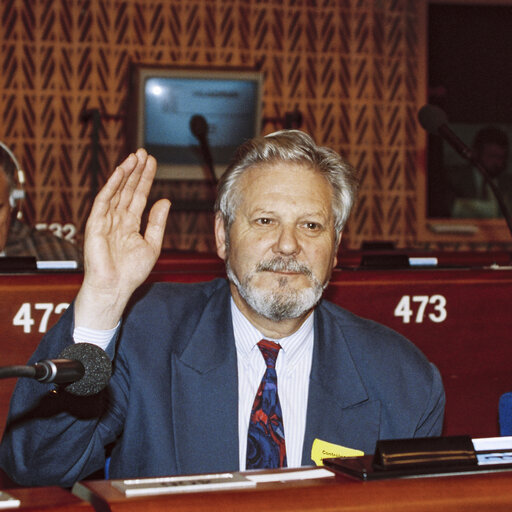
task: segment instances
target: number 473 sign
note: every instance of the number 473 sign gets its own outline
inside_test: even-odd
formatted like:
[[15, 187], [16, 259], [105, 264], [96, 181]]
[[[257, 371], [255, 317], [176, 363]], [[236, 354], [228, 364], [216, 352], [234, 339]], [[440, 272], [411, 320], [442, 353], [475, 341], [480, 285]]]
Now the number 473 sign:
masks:
[[[23, 303], [15, 315], [12, 322], [13, 325], [23, 327], [23, 333], [31, 333], [36, 323], [36, 319], [34, 316], [38, 317], [37, 331], [40, 333], [45, 333], [48, 329], [49, 322], [52, 314], [59, 315], [65, 311], [69, 305], [68, 303], [60, 303], [56, 305], [52, 303], [37, 303], [33, 304], [26, 302], [28, 303]], [[33, 309], [36, 311], [40, 311], [43, 313], [33, 313]]]
[[[437, 323], [440, 323], [447, 319], [446, 298], [442, 295], [437, 294], [432, 296], [424, 295], [405, 295], [401, 297], [394, 310], [394, 316], [402, 319], [402, 323], [410, 323], [413, 317], [415, 323], [422, 323], [427, 320]], [[52, 314], [59, 315], [63, 313], [69, 305], [68, 303], [60, 303], [56, 305], [52, 303], [32, 303], [23, 303], [15, 315], [12, 322], [14, 326], [18, 326], [23, 327], [23, 333], [31, 333], [36, 323], [36, 315], [38, 319], [37, 331], [44, 334], [48, 329], [49, 322]], [[35, 313], [40, 311], [43, 313]]]
[[413, 317], [415, 323], [423, 323], [426, 319], [436, 323], [442, 322], [447, 318], [446, 299], [443, 295], [436, 294], [431, 296], [425, 295], [403, 295], [394, 310], [394, 316], [402, 318], [403, 323], [410, 323]]

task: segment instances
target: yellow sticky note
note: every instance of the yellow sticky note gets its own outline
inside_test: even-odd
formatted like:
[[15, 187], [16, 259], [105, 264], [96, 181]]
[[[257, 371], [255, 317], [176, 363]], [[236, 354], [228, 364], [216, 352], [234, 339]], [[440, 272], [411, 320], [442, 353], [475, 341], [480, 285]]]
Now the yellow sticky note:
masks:
[[311, 458], [317, 466], [323, 466], [323, 458], [346, 457], [364, 456], [364, 452], [356, 449], [349, 448], [324, 441], [319, 439], [315, 439], [312, 446]]

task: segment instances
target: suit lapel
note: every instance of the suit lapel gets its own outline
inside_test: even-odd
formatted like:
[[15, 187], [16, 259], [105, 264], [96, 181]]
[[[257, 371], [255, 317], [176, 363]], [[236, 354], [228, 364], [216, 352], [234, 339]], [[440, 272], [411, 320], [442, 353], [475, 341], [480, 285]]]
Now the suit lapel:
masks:
[[[199, 473], [231, 470], [236, 471], [239, 467], [237, 358], [232, 325], [229, 288], [225, 286], [218, 291], [210, 299], [184, 352], [172, 361], [172, 409], [178, 469], [180, 473]], [[355, 366], [348, 347], [343, 330], [328, 318], [328, 314], [320, 306], [315, 312], [315, 342], [309, 390], [306, 427], [302, 460], [303, 465], [311, 465], [311, 447], [315, 438], [372, 453], [379, 431], [380, 402], [370, 400], [359, 373], [365, 370]]]
[[369, 398], [359, 372], [364, 372], [364, 368], [356, 368], [348, 347], [343, 330], [328, 318], [329, 314], [320, 307], [315, 311], [315, 341], [309, 389], [306, 428], [303, 450], [302, 465], [311, 465], [311, 448], [315, 438], [350, 448], [362, 450], [366, 453], [373, 453], [375, 441], [378, 437], [379, 429], [380, 403]]
[[229, 288], [225, 286], [214, 294], [209, 301], [185, 350], [180, 357], [176, 356], [172, 364], [173, 423], [175, 432], [177, 460], [180, 473], [214, 472], [239, 469], [238, 417], [238, 385], [236, 352], [230, 310], [230, 299]]

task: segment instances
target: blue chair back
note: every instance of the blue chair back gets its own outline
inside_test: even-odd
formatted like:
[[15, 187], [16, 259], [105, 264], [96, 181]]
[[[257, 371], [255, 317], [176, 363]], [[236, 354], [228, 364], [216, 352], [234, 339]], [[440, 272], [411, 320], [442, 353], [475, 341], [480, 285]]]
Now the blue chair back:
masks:
[[104, 477], [107, 481], [110, 477], [109, 473], [110, 461], [111, 459], [110, 456], [106, 458], [104, 469]]
[[512, 436], [512, 392], [507, 392], [500, 396], [499, 403], [499, 418], [500, 436]]

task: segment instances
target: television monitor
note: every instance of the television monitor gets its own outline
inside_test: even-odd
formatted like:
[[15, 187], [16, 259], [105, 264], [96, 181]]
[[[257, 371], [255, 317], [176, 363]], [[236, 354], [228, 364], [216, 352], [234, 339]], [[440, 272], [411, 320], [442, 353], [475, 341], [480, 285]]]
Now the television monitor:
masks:
[[[508, 0], [504, 2], [486, 2], [482, 0], [427, 0], [424, 5], [424, 14], [420, 17], [423, 24], [419, 33], [426, 58], [421, 60], [425, 102], [440, 107], [446, 114], [449, 128], [470, 149], [477, 132], [486, 127], [498, 128], [508, 136], [509, 148], [512, 143], [512, 67], [502, 65], [512, 60], [512, 45], [508, 44], [512, 19], [512, 3]], [[476, 168], [461, 158], [440, 135], [419, 132], [425, 141], [420, 153], [421, 165], [425, 170], [422, 181], [424, 195], [419, 197], [419, 242], [449, 242], [466, 249], [469, 243], [478, 249], [489, 243], [510, 243], [511, 232], [493, 195], [485, 196], [481, 175]], [[512, 209], [509, 190], [512, 183], [512, 161], [509, 150], [508, 166], [500, 178], [499, 191], [510, 213]], [[461, 184], [481, 189], [482, 197], [477, 199], [473, 192], [463, 195]]]
[[261, 128], [262, 96], [263, 78], [261, 72], [244, 70], [218, 70], [163, 68], [138, 65], [132, 71], [132, 96], [129, 103], [133, 110], [129, 125], [132, 130], [131, 141], [132, 149], [143, 147], [158, 160], [157, 179], [198, 180], [208, 178], [208, 164], [198, 138], [192, 133], [190, 122], [194, 116], [199, 116], [206, 122], [208, 147], [216, 178], [223, 173], [230, 161], [236, 148], [246, 140], [260, 134]]

